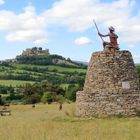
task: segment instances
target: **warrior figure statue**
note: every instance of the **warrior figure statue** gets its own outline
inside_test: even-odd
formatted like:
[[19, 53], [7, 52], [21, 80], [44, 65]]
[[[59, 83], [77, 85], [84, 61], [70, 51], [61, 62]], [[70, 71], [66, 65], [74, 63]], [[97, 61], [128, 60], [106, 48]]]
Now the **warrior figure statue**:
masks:
[[104, 35], [99, 32], [98, 31], [99, 36], [104, 37], [105, 37], [109, 36], [110, 40], [110, 42], [108, 42], [104, 41], [103, 44], [104, 50], [108, 45], [108, 48], [113, 48], [115, 50], [119, 50], [118, 44], [117, 41], [118, 36], [114, 33], [115, 31], [115, 29], [111, 26], [110, 28], [109, 26], [109, 30], [110, 32], [106, 35]]

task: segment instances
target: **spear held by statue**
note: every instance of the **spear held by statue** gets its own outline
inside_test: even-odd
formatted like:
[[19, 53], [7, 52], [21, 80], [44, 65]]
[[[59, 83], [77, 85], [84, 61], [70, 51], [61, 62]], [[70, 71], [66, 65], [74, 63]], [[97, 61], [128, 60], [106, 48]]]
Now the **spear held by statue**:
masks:
[[[97, 30], [98, 34], [100, 33], [97, 25], [95, 20], [93, 18], [93, 21]], [[104, 41], [102, 37], [101, 35], [100, 37], [104, 43]]]

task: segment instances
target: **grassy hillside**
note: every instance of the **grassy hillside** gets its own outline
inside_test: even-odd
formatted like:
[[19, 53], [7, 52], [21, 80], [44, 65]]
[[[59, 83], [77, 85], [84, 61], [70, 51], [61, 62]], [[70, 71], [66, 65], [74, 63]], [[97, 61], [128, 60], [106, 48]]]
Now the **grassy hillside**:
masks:
[[[73, 101], [75, 101], [76, 97], [76, 91], [81, 90], [82, 90], [84, 81], [85, 81], [85, 76], [87, 68], [85, 65], [77, 63], [58, 55], [54, 55], [46, 54], [48, 55], [43, 55], [23, 56], [21, 55], [16, 57], [18, 58], [14, 61], [9, 62], [7, 61], [1, 62], [0, 67], [0, 96], [3, 102], [19, 101], [23, 103], [34, 103], [42, 101], [49, 102], [49, 100], [53, 101], [57, 101], [60, 95], [64, 97], [66, 99]], [[140, 79], [140, 65], [136, 66], [139, 77]]]
[[75, 101], [76, 96], [75, 95], [77, 90], [80, 90], [84, 82], [86, 70], [86, 66], [83, 65], [72, 61], [69, 59], [65, 59], [64, 57], [57, 55], [52, 55], [48, 54], [46, 55], [42, 54], [44, 55], [33, 55], [29, 56], [23, 55], [17, 56], [17, 58], [13, 61], [5, 61], [1, 62], [0, 67], [0, 104], [3, 104], [7, 102], [15, 103], [19, 103], [29, 104], [39, 102], [49, 102], [58, 101], [62, 100], [62, 98], [68, 99], [72, 101]]
[[84, 65], [73, 61], [72, 62], [70, 58], [67, 59], [59, 55], [39, 55], [27, 56], [21, 55], [16, 57], [17, 63], [26, 64], [41, 65], [56, 65], [66, 67], [75, 67], [73, 68], [84, 66]]
[[[58, 55], [52, 55], [32, 56], [24, 56], [20, 55], [22, 56], [18, 56], [15, 62], [4, 62], [0, 64], [0, 80], [2, 80], [0, 83], [0, 84], [5, 85], [6, 81], [4, 83], [4, 80], [8, 80], [9, 81], [9, 85], [15, 85], [12, 83], [14, 82], [18, 85], [26, 82], [26, 81], [31, 82], [40, 82], [44, 80], [47, 80], [48, 82], [60, 84], [66, 84], [75, 83], [75, 84], [82, 80], [84, 80], [86, 70], [86, 66], [77, 63], [72, 61], [69, 58], [68, 60]], [[14, 81], [21, 81], [18, 83]], [[10, 80], [15, 80], [12, 82], [13, 81]], [[25, 81], [25, 82], [21, 82], [24, 81]]]
[[98, 118], [90, 119], [84, 119], [76, 117], [75, 116], [75, 104], [64, 104], [63, 106], [63, 110], [61, 111], [58, 110], [59, 104], [45, 105], [40, 104], [35, 106], [37, 107], [32, 109], [31, 105], [23, 105], [11, 106], [10, 108], [12, 111], [12, 116], [0, 117], [0, 139], [3, 140], [139, 140], [140, 138], [140, 132], [139, 134], [140, 126], [140, 118], [136, 117], [130, 118], [104, 118], [96, 119]]
[[9, 86], [10, 84], [13, 88], [14, 87], [22, 85], [25, 85], [27, 83], [33, 84], [35, 82], [31, 81], [27, 81], [13, 80], [0, 80], [0, 85]]

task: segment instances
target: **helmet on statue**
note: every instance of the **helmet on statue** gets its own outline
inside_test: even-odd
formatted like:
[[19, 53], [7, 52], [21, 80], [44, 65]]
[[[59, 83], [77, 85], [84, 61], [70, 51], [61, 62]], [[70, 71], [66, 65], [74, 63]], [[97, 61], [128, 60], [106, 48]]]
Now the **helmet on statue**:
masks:
[[109, 28], [110, 31], [115, 31], [115, 28], [111, 26]]

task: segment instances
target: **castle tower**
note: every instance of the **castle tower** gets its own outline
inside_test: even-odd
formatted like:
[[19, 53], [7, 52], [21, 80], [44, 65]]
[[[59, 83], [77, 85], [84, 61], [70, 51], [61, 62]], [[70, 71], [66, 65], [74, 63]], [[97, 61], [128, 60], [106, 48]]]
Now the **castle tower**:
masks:
[[117, 115], [121, 115], [128, 116], [135, 115], [138, 110], [140, 110], [140, 95], [139, 82], [136, 71], [132, 56], [130, 52], [128, 51], [117, 51], [113, 53], [106, 51], [100, 51], [102, 52], [97, 52], [93, 53], [89, 64], [87, 72], [84, 86], [83, 91], [79, 91], [77, 92], [76, 107], [76, 112], [78, 116], [86, 117], [87, 116], [102, 116]]

